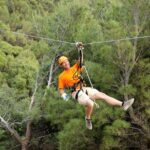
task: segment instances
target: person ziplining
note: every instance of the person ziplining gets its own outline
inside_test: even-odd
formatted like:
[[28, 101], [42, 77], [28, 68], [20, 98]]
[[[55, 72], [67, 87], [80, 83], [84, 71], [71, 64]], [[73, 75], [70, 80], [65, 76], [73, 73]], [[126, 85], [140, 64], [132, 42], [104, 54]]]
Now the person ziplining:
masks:
[[86, 107], [85, 112], [85, 119], [86, 127], [90, 130], [92, 130], [92, 125], [91, 116], [93, 109], [95, 101], [96, 100], [103, 100], [109, 104], [109, 105], [122, 107], [123, 110], [127, 110], [133, 103], [134, 102], [134, 98], [124, 102], [118, 100], [103, 93], [92, 87], [88, 87], [84, 86], [83, 82], [82, 73], [84, 71], [83, 62], [83, 51], [84, 47], [81, 41], [75, 44], [77, 45], [76, 46], [79, 54], [79, 58], [77, 62], [71, 68], [69, 60], [66, 56], [63, 56], [63, 55], [58, 58], [58, 64], [63, 68], [63, 72], [59, 75], [58, 82], [58, 90], [60, 94], [60, 96], [64, 99], [62, 100], [68, 101], [69, 99], [68, 95], [65, 93], [65, 89], [69, 89], [73, 98], [74, 99], [80, 104], [85, 106]]

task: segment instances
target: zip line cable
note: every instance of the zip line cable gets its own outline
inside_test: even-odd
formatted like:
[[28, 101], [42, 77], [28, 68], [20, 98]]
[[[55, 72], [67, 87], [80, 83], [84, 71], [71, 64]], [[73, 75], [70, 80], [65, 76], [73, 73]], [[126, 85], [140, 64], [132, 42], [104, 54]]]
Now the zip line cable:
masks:
[[148, 36], [142, 36], [128, 37], [119, 39], [113, 40], [115, 39], [110, 40], [102, 41], [93, 42], [84, 44], [84, 45], [88, 45], [97, 44], [110, 43], [117, 42], [130, 40], [139, 39], [150, 38], [149, 34]]
[[[9, 31], [8, 32], [12, 32], [14, 34], [19, 35], [23, 35], [28, 37], [41, 39], [44, 40], [51, 42], [63, 43], [66, 44], [75, 45], [76, 43], [77, 42], [72, 42], [61, 40], [54, 39], [46, 37], [33, 35], [28, 34], [21, 32]], [[117, 39], [108, 40], [102, 41], [95, 41], [88, 43], [83, 44], [85, 45], [90, 45], [97, 44], [110, 43], [124, 41], [137, 39], [141, 39], [150, 38], [150, 35], [146, 35], [148, 36], [142, 36], [128, 37]], [[0, 29], [0, 32], [6, 32], [8, 31], [7, 30]]]
[[[19, 35], [23, 35], [28, 37], [41, 39], [44, 40], [51, 42], [65, 43], [66, 44], [74, 45], [75, 43], [70, 42], [61, 40], [58, 40], [46, 37], [33, 35], [28, 34], [21, 32], [9, 31], [7, 32], [12, 32], [14, 34]], [[6, 32], [8, 31], [4, 30], [0, 29], [0, 32]]]

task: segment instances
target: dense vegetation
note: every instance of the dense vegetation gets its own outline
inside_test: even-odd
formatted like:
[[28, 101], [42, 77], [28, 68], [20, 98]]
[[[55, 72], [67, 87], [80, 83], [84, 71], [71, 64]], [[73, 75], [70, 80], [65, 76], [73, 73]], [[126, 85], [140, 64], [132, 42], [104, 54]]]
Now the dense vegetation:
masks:
[[[0, 150], [17, 150], [21, 149], [40, 150], [117, 150], [145, 150], [150, 149], [150, 66], [150, 38], [136, 39], [106, 43], [85, 44], [97, 41], [103, 42], [108, 40], [139, 36], [150, 35], [150, 0], [143, 0], [86, 0], [1, 0], [0, 3], [0, 128]], [[122, 111], [120, 108], [114, 108], [99, 100], [100, 109], [95, 109], [92, 117], [94, 130], [90, 131], [85, 128], [84, 115], [84, 108], [72, 100], [66, 102], [59, 98], [57, 90], [57, 78], [61, 70], [58, 67], [57, 63], [53, 64], [56, 55], [62, 53], [68, 56], [73, 64], [77, 58], [77, 52], [74, 45], [72, 44], [38, 38], [39, 36], [47, 37], [53, 39], [71, 42], [80, 41], [85, 42], [84, 57], [86, 65], [95, 88], [100, 90], [123, 101], [134, 96], [135, 102], [132, 109], [127, 112]], [[49, 69], [52, 74], [49, 87], [46, 85], [49, 79]], [[86, 75], [85, 80], [88, 82]], [[24, 34], [16, 34], [18, 33], [26, 33]]]

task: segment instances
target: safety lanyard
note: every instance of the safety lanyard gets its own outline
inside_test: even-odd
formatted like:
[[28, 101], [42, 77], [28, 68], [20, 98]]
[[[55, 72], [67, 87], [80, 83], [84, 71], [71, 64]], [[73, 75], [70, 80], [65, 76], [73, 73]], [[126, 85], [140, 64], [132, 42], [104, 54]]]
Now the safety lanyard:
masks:
[[77, 49], [78, 49], [78, 53], [79, 57], [78, 55], [79, 59], [79, 64], [78, 69], [80, 69], [80, 74], [79, 78], [80, 82], [80, 91], [82, 88], [82, 83], [83, 85], [82, 81], [83, 82], [82, 74], [81, 70], [83, 65], [83, 48], [84, 50], [83, 45], [82, 43], [76, 43]]

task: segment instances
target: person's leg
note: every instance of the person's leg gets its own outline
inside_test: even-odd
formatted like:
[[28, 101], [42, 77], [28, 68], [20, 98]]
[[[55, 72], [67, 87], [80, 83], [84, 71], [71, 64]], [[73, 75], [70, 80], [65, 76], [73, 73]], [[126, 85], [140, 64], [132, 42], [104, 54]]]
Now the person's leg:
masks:
[[[80, 104], [85, 106], [85, 117], [86, 127], [91, 130], [92, 128], [91, 115], [93, 110], [94, 104], [94, 103], [89, 97], [89, 96], [82, 91], [81, 91], [78, 93], [77, 100], [79, 103]], [[75, 93], [72, 93], [73, 98], [75, 98], [77, 93], [78, 92], [73, 92]]]
[[[78, 103], [85, 106], [86, 107], [85, 110], [86, 116], [89, 120], [92, 113], [94, 105], [94, 104], [93, 100], [90, 99], [88, 95], [81, 90], [80, 92], [76, 92], [76, 91], [72, 93], [72, 96], [74, 99], [77, 98]], [[78, 95], [75, 94], [79, 93], [78, 94]]]
[[94, 104], [92, 100], [89, 99], [87, 102], [86, 109], [85, 113], [86, 113], [85, 119], [86, 127], [90, 130], [92, 130], [92, 127], [91, 116], [93, 109]]
[[84, 92], [87, 92], [89, 97], [91, 98], [89, 99], [94, 99], [95, 100], [100, 99], [98, 100], [103, 100], [109, 104], [115, 106], [122, 106], [123, 102], [120, 101], [114, 98], [109, 96], [104, 93], [101, 92], [96, 89], [88, 87], [84, 87]]
[[96, 92], [93, 96], [93, 97], [96, 101], [96, 99], [101, 99], [105, 101], [109, 104], [115, 106], [122, 106], [123, 104], [124, 103], [114, 98], [109, 96], [104, 93], [97, 91], [99, 92]]
[[89, 119], [91, 118], [91, 116], [93, 109], [94, 104], [93, 101], [89, 100], [91, 101], [88, 100], [87, 104], [85, 110], [86, 108], [85, 112], [86, 114], [86, 118]]
[[91, 99], [96, 99], [94, 100], [99, 99], [101, 99], [108, 103], [109, 104], [115, 106], [119, 106], [123, 108], [125, 110], [127, 110], [134, 102], [134, 98], [131, 99], [127, 101], [123, 102], [120, 101], [114, 98], [109, 96], [104, 93], [101, 92], [96, 89], [91, 88], [89, 87], [85, 87], [84, 90], [85, 93], [87, 91], [90, 98]]
[[109, 104], [114, 106], [118, 106], [122, 107], [125, 111], [129, 108], [130, 108], [130, 105], [131, 107], [134, 102], [134, 98], [128, 100], [124, 102], [122, 102], [116, 99], [105, 94], [101, 92], [98, 92], [93, 95], [94, 97], [94, 99], [101, 99], [105, 101]]

